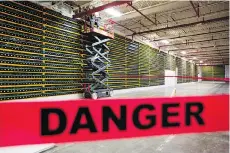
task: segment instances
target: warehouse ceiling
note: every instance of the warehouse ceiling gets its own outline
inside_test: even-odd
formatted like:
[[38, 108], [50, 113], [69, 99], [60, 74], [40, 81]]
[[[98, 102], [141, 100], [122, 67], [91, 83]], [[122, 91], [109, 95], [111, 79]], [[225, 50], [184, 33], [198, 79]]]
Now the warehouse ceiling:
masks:
[[[141, 41], [169, 54], [183, 58], [201, 65], [223, 65], [229, 64], [229, 1], [151, 1], [133, 0], [131, 5], [126, 4], [112, 8], [120, 12], [120, 15], [116, 16], [108, 14], [106, 11], [101, 11], [100, 14], [104, 21], [111, 19], [116, 22], [115, 27], [115, 31], [125, 36]], [[90, 1], [78, 1], [66, 2], [74, 7], [78, 5], [85, 6], [91, 5], [97, 7], [111, 2], [112, 1], [98, 0], [94, 0]]]

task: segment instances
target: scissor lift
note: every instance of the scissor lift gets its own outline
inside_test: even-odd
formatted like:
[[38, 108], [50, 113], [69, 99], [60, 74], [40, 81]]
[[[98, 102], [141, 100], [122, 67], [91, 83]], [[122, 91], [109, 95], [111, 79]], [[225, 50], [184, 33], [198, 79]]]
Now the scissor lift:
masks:
[[86, 60], [87, 64], [87, 69], [89, 70], [90, 68], [90, 71], [86, 71], [86, 81], [87, 86], [84, 87], [84, 96], [85, 98], [89, 98], [96, 99], [102, 97], [110, 97], [113, 90], [105, 83], [109, 78], [109, 76], [106, 70], [110, 65], [110, 60], [108, 59], [108, 55], [110, 50], [106, 44], [109, 40], [114, 39], [113, 34], [101, 29], [93, 27], [94, 28], [87, 28], [86, 33], [91, 42], [94, 42], [90, 45], [85, 45], [85, 47], [88, 57]]

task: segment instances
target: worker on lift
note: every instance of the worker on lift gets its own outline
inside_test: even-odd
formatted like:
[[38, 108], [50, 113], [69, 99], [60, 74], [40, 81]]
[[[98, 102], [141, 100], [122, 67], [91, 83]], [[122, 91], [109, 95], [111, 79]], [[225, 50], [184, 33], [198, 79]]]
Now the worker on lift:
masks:
[[94, 16], [95, 14], [95, 24], [98, 29], [100, 26], [100, 22], [101, 18], [99, 12], [95, 12]]
[[89, 19], [91, 28], [95, 27], [95, 25], [97, 29], [98, 28], [100, 27], [100, 22], [101, 18], [99, 14], [99, 12], [96, 12], [92, 14], [89, 16]]

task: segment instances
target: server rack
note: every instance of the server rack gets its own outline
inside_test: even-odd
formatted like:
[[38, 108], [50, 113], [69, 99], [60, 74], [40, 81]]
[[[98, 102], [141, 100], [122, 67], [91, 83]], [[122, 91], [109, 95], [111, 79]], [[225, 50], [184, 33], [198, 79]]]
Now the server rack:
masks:
[[86, 41], [81, 31], [82, 24], [75, 20], [63, 16], [59, 13], [49, 9], [27, 1], [1, 1], [0, 4], [0, 56], [1, 60], [0, 65], [0, 83], [1, 87], [0, 92], [0, 100], [22, 99], [29, 98], [49, 96], [68, 94], [78, 93], [82, 92], [82, 81], [84, 77], [83, 69], [85, 53], [81, 42]]

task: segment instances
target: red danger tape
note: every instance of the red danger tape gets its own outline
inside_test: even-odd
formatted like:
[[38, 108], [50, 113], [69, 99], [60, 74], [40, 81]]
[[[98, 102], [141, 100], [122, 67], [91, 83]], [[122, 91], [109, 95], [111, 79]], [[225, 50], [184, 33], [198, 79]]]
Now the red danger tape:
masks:
[[31, 144], [52, 143], [57, 143], [98, 140], [137, 137], [148, 136], [174, 134], [207, 132], [224, 131], [229, 131], [229, 95], [219, 95], [217, 96], [183, 97], [165, 98], [151, 98], [129, 99], [115, 99], [93, 100], [82, 100], [55, 102], [37, 102], [31, 103], [27, 102], [9, 103], [0, 103], [0, 146], [5, 146]]

